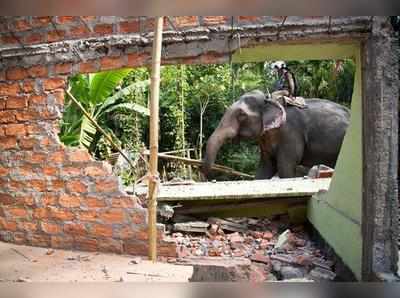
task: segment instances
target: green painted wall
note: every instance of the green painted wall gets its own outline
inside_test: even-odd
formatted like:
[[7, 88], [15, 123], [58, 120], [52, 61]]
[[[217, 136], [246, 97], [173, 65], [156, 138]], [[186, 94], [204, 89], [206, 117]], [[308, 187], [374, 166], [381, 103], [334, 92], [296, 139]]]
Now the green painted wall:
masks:
[[349, 43], [319, 43], [291, 45], [267, 45], [241, 49], [233, 55], [233, 62], [252, 62], [270, 60], [290, 60], [335, 59], [352, 58], [357, 62], [351, 110], [351, 122], [346, 134], [338, 160], [334, 176], [332, 180], [329, 192], [316, 195], [309, 201], [307, 214], [310, 221], [322, 236], [349, 267], [359, 280], [361, 277], [362, 245], [361, 222], [362, 198], [362, 146], [361, 81], [360, 44], [356, 42]]

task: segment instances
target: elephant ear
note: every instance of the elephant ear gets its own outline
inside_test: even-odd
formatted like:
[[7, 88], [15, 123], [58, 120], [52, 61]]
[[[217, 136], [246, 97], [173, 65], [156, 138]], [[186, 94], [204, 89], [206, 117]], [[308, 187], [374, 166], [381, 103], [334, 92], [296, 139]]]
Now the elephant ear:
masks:
[[266, 106], [264, 111], [263, 112], [262, 116], [263, 128], [263, 133], [270, 131], [270, 130], [278, 128], [282, 126], [286, 121], [286, 113], [282, 105], [275, 101], [270, 100], [266, 100], [265, 103]]

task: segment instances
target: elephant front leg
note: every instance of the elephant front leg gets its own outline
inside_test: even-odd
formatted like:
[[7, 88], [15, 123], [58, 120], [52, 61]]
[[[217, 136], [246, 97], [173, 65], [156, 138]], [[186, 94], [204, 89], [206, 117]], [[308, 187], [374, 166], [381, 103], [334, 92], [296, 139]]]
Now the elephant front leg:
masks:
[[260, 163], [258, 168], [256, 174], [255, 178], [258, 180], [263, 179], [270, 179], [274, 176], [277, 171], [275, 162], [274, 162], [270, 159], [266, 160], [260, 160]]

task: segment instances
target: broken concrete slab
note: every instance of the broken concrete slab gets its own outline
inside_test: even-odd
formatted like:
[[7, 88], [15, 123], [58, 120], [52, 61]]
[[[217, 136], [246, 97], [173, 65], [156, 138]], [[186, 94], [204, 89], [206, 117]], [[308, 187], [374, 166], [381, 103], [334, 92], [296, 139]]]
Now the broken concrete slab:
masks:
[[249, 281], [251, 269], [250, 268], [251, 263], [249, 259], [243, 258], [204, 257], [202, 258], [193, 258], [185, 260], [184, 264], [193, 266], [193, 274], [189, 281], [192, 282], [197, 282], [201, 281], [206, 282], [215, 282], [238, 281]]

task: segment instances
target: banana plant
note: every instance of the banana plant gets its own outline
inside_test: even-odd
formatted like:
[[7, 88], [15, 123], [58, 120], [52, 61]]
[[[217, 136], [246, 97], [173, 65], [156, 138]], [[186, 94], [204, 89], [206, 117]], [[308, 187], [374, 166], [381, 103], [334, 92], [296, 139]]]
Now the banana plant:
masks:
[[[85, 109], [98, 124], [109, 134], [115, 139], [116, 138], [113, 132], [107, 124], [107, 118], [110, 113], [127, 112], [135, 112], [144, 115], [149, 116], [149, 109], [138, 104], [126, 101], [125, 98], [128, 94], [144, 92], [149, 84], [148, 80], [135, 82], [124, 88], [120, 88], [122, 81], [129, 73], [131, 69], [120, 69], [122, 70], [109, 71], [86, 75], [78, 75], [70, 80], [70, 91], [80, 102]], [[87, 117], [77, 107], [72, 101], [66, 98], [66, 106], [61, 125], [61, 130], [60, 137], [61, 141], [67, 145], [84, 147], [94, 152], [101, 135]]]

